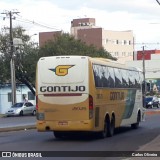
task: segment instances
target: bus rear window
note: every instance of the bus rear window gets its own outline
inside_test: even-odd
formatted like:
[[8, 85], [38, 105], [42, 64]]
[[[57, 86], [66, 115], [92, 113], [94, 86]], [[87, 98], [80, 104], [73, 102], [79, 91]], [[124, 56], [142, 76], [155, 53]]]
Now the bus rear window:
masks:
[[60, 84], [79, 83], [83, 83], [83, 81], [87, 78], [88, 70], [88, 60], [83, 58], [78, 58], [74, 57], [67, 59], [69, 58], [61, 58], [57, 59], [54, 57], [46, 58], [40, 61], [39, 65], [40, 77], [42, 83], [46, 84]]

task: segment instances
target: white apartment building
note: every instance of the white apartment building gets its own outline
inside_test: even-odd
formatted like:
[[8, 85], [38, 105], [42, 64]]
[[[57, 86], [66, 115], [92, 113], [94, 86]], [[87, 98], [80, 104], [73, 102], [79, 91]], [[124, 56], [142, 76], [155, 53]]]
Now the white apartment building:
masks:
[[103, 47], [114, 57], [118, 58], [118, 61], [122, 63], [125, 63], [125, 61], [132, 60], [133, 60], [134, 44], [133, 30], [132, 32], [131, 30], [125, 31], [116, 31], [106, 30], [100, 27], [96, 27], [95, 19], [93, 18], [83, 18], [81, 19], [73, 19], [73, 21], [71, 23], [71, 35], [73, 35], [76, 39], [80, 39], [85, 42], [89, 45], [93, 44], [94, 45], [99, 48]]

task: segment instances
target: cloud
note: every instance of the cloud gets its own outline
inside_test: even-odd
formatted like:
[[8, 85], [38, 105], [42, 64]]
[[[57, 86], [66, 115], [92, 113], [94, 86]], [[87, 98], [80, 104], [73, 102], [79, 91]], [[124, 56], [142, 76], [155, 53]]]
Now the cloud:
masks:
[[[89, 1], [83, 0], [80, 1], [78, 0], [73, 1], [69, 0], [37, 0], [7, 0], [5, 1], [0, 1], [1, 8], [0, 12], [3, 12], [3, 10], [9, 10], [16, 9], [20, 12], [19, 16], [14, 22], [13, 20], [13, 25], [20, 25], [24, 27], [28, 32], [30, 34], [47, 31], [63, 30], [66, 32], [70, 32], [71, 21], [74, 19], [88, 17], [92, 18], [96, 18], [96, 25], [102, 27], [107, 30], [132, 30], [135, 35], [137, 42], [158, 42], [160, 38], [159, 31], [160, 21], [159, 17], [160, 13], [160, 7], [155, 0], [121, 0], [122, 1], [114, 0], [87, 0]], [[0, 26], [9, 24], [9, 20], [3, 21], [2, 18], [2, 14], [0, 20]], [[38, 26], [37, 24], [31, 22], [37, 22], [44, 25], [49, 27], [47, 28]], [[30, 20], [31, 24], [27, 22], [26, 19]], [[156, 22], [158, 24], [150, 24]]]

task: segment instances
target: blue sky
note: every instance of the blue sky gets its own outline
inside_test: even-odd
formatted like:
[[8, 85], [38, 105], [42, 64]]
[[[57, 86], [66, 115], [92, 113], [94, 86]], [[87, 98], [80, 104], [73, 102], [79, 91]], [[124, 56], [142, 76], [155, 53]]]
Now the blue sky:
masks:
[[[21, 25], [26, 29], [27, 33], [31, 35], [35, 33], [43, 32], [48, 31], [62, 30], [65, 32], [70, 32], [70, 26], [72, 19], [81, 18], [96, 18], [96, 25], [101, 27], [107, 30], [123, 31], [124, 30], [133, 30], [135, 37], [137, 43], [156, 43], [160, 42], [160, 30], [159, 32], [160, 24], [160, 5], [154, 0], [80, 0], [33, 0], [0, 0], [0, 14], [6, 10], [10, 11], [17, 9], [20, 13], [18, 17], [13, 21], [13, 25]], [[4, 15], [0, 15], [0, 27], [5, 26], [9, 26], [9, 19], [3, 20]], [[147, 47], [149, 49], [160, 49], [160, 45], [155, 44], [155, 45], [148, 44]], [[45, 25], [51, 28], [48, 28], [36, 25], [33, 21]], [[36, 40], [36, 36], [32, 37]]]

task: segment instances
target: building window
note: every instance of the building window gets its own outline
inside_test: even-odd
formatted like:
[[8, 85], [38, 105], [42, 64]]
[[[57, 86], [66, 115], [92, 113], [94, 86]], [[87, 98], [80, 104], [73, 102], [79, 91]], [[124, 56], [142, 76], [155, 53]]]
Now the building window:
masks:
[[128, 44], [127, 43], [127, 40], [124, 40], [124, 45]]
[[132, 52], [128, 52], [128, 56], [132, 56]]
[[22, 94], [22, 101], [25, 101], [27, 98], [27, 94]]
[[8, 102], [12, 102], [12, 93], [10, 91], [8, 94]]
[[28, 100], [35, 100], [35, 97], [32, 92], [28, 92]]
[[116, 52], [113, 54], [117, 57], [120, 55], [118, 54], [120, 53]]
[[115, 45], [117, 44], [117, 40], [115, 40], [113, 41]]
[[109, 39], [106, 39], [105, 42], [106, 45], [109, 41]]
[[114, 40], [114, 44], [116, 45], [119, 44], [119, 40]]
[[126, 56], [126, 53], [124, 52], [122, 52], [122, 56]]
[[119, 42], [120, 41], [116, 40], [116, 44], [119, 44]]
[[114, 52], [108, 52], [113, 56], [114, 56]]

